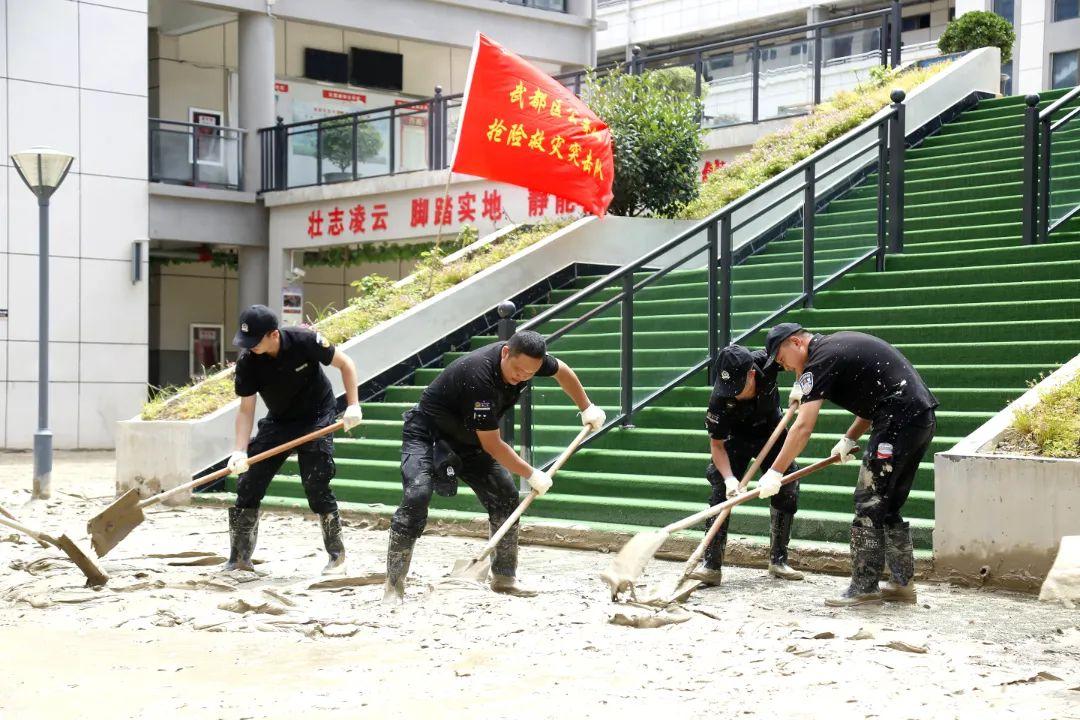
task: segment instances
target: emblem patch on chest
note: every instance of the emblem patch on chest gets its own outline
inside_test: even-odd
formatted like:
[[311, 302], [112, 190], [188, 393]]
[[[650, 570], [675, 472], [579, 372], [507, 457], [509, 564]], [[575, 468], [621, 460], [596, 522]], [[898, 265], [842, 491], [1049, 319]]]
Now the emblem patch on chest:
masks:
[[809, 393], [812, 390], [814, 382], [813, 374], [810, 372], [806, 372], [799, 377], [797, 382], [804, 395]]
[[730, 375], [728, 371], [727, 370], [723, 370], [720, 374], [721, 379], [726, 381], [730, 379]]

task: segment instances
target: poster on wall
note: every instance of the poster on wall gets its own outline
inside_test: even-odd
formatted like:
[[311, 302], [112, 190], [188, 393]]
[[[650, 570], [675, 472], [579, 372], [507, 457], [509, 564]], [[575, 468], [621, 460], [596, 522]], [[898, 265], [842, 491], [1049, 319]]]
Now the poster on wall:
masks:
[[303, 320], [303, 289], [299, 286], [291, 285], [283, 288], [282, 303], [282, 325], [293, 326], [299, 325]]
[[189, 111], [189, 122], [199, 127], [194, 128], [189, 150], [189, 160], [197, 161], [201, 165], [223, 166], [224, 161], [224, 150], [221, 133], [217, 128], [223, 127], [223, 116], [222, 112], [195, 108], [191, 107]]
[[224, 330], [221, 324], [190, 324], [189, 339], [189, 375], [193, 378], [204, 376], [208, 371], [221, 365], [223, 361], [223, 340]]

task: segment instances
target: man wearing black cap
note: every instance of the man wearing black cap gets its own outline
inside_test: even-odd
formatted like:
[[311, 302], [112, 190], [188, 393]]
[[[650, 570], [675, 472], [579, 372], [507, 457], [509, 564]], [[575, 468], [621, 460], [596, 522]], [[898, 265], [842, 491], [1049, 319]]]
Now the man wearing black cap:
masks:
[[[815, 425], [823, 400], [827, 399], [857, 416], [831, 452], [845, 462], [851, 459], [858, 440], [869, 428], [870, 436], [866, 446], [854, 496], [855, 513], [851, 533], [852, 573], [850, 585], [839, 597], [825, 602], [832, 606], [848, 606], [884, 600], [915, 603], [913, 546], [910, 526], [899, 514], [912, 486], [918, 466], [930, 444], [936, 427], [935, 411], [938, 402], [909, 361], [891, 344], [868, 334], [847, 331], [826, 335], [813, 335], [796, 323], [783, 323], [770, 330], [766, 342], [769, 364], [774, 362], [795, 373], [803, 396], [799, 415], [772, 467], [759, 483], [762, 498], [777, 492], [782, 469], [805, 448]], [[878, 581], [887, 562], [892, 579], [879, 589]]]
[[[404, 596], [404, 580], [408, 571], [415, 542], [424, 531], [433, 490], [445, 495], [454, 495], [458, 478], [467, 484], [488, 513], [491, 534], [498, 530], [519, 504], [518, 489], [510, 473], [519, 474], [541, 496], [553, 485], [546, 472], [527, 463], [500, 435], [499, 420], [515, 403], [533, 377], [553, 377], [580, 411], [582, 425], [598, 431], [606, 421], [604, 410], [592, 404], [574, 371], [548, 353], [544, 338], [536, 332], [526, 331], [515, 333], [508, 341], [492, 343], [453, 361], [424, 391], [418, 404], [404, 414], [401, 470], [404, 497], [391, 522], [387, 560], [387, 577], [383, 595], [386, 603], [400, 603]], [[495, 547], [491, 568], [491, 588], [498, 592], [523, 596], [536, 594], [516, 584], [518, 526], [514, 525]]]
[[[739, 481], [753, 458], [759, 454], [781, 418], [777, 380], [778, 368], [775, 364], [765, 369], [766, 353], [761, 350], [752, 352], [741, 345], [729, 345], [719, 353], [715, 366], [715, 381], [707, 412], [705, 425], [710, 437], [711, 460], [705, 473], [712, 489], [709, 501], [712, 507], [738, 494]], [[800, 581], [804, 576], [787, 565], [787, 555], [792, 523], [798, 502], [798, 482], [785, 485], [771, 500], [771, 554], [768, 572], [776, 578]], [[703, 567], [690, 576], [708, 585], [720, 585], [722, 578], [722, 565], [728, 535], [729, 516], [703, 554]], [[762, 467], [769, 467], [786, 437], [782, 434], [762, 462]], [[794, 472], [798, 467], [792, 461], [786, 472]], [[706, 521], [707, 530], [713, 520]]]
[[[248, 467], [248, 453], [257, 454], [334, 423], [337, 404], [328, 378], [320, 365], [331, 365], [341, 370], [347, 405], [343, 418], [344, 430], [351, 430], [363, 418], [357, 397], [358, 378], [353, 360], [335, 349], [320, 333], [299, 326], [279, 328], [276, 315], [264, 305], [253, 305], [242, 313], [234, 344], [243, 349], [235, 366], [235, 392], [241, 399], [235, 425], [237, 442], [228, 463], [229, 470], [239, 475], [236, 506], [229, 509], [231, 551], [226, 570], [254, 570], [251, 560], [258, 534], [259, 506], [271, 481], [289, 455], [285, 452]], [[329, 483], [335, 474], [332, 434], [299, 446], [297, 452], [302, 484], [311, 510], [319, 515], [325, 547], [330, 557], [323, 574], [345, 572], [345, 557], [337, 502]], [[258, 434], [251, 440], [257, 393], [268, 408], [267, 416], [259, 421]]]

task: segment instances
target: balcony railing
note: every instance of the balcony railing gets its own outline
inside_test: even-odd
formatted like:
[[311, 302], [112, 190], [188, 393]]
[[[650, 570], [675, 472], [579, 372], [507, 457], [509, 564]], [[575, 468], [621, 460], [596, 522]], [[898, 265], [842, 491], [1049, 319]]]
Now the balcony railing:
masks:
[[[837, 90], [854, 87], [872, 66], [900, 64], [899, 2], [892, 7], [831, 20], [646, 56], [636, 49], [631, 61], [600, 66], [592, 70], [600, 75], [617, 70], [635, 73], [685, 67], [693, 72], [693, 90], [704, 102], [703, 127], [713, 128], [802, 115]], [[462, 94], [444, 95], [437, 86], [435, 95], [427, 99], [321, 119], [285, 124], [259, 130], [262, 161], [262, 191], [281, 190], [418, 170], [446, 168], [452, 155]], [[555, 77], [580, 96], [588, 70], [578, 70]]]
[[149, 122], [149, 181], [154, 182], [234, 190], [240, 189], [243, 182], [243, 129], [199, 124], [151, 118]]

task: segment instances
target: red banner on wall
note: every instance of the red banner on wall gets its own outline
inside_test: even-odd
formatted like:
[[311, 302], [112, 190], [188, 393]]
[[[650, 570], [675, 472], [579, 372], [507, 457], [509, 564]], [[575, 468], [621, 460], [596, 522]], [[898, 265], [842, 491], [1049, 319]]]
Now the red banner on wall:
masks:
[[472, 56], [451, 170], [501, 181], [552, 194], [580, 204], [590, 212], [602, 217], [611, 201], [614, 169], [611, 135], [607, 126], [569, 89], [526, 61], [478, 32]]

